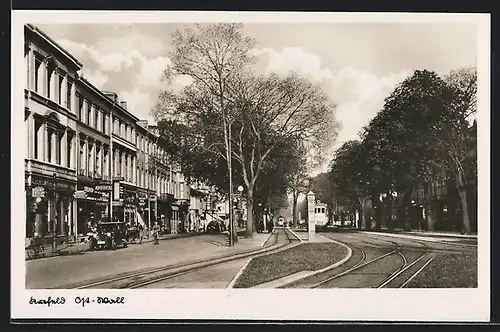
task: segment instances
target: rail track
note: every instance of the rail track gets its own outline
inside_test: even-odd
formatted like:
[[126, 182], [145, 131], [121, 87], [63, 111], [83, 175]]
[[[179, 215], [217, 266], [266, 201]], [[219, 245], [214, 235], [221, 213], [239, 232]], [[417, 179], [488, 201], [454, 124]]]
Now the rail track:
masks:
[[[341, 272], [336, 273], [332, 275], [332, 271], [339, 269], [334, 268], [313, 276], [312, 278], [321, 280], [304, 285], [304, 288], [324, 288], [335, 287], [340, 284], [345, 283], [354, 285], [362, 274], [366, 281], [362, 288], [402, 288], [407, 286], [409, 282], [427, 266], [434, 258], [433, 248], [423, 241], [405, 238], [405, 241], [417, 243], [422, 247], [412, 253], [419, 252], [418, 257], [411, 259], [404, 253], [405, 249], [400, 243], [376, 237], [376, 240], [392, 244], [389, 248], [379, 243], [375, 243], [363, 240], [362, 242], [366, 243], [379, 249], [389, 249], [389, 251], [370, 259], [363, 248], [348, 243], [344, 243], [356, 251], [361, 257], [353, 266]], [[401, 262], [398, 264], [391, 263], [398, 266], [381, 273], [368, 273], [368, 269], [379, 263], [392, 265], [387, 262], [394, 256], [398, 256]], [[296, 282], [279, 288], [286, 288], [298, 283]], [[306, 277], [303, 281], [311, 277]], [[382, 275], [382, 280], [379, 279]]]
[[110, 289], [135, 289], [170, 279], [209, 267], [245, 258], [254, 257], [270, 254], [283, 250], [290, 246], [294, 240], [300, 240], [288, 231], [284, 229], [282, 230], [274, 230], [271, 236], [275, 238], [267, 246], [247, 251], [219, 257], [192, 262], [137, 271], [115, 276], [104, 278], [98, 280], [80, 283], [66, 288], [67, 289], [87, 289], [91, 288]]

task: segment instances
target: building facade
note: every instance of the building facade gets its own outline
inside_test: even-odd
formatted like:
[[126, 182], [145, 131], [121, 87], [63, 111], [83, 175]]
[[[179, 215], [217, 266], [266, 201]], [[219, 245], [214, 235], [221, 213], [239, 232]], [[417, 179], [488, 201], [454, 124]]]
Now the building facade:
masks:
[[75, 83], [77, 79], [77, 71], [83, 66], [80, 62], [60, 47], [41, 31], [32, 25], [26, 25], [24, 29], [25, 37], [24, 59], [25, 63], [25, 128], [28, 139], [25, 154], [26, 227], [27, 236], [47, 237], [58, 238], [71, 233], [76, 213], [73, 197], [77, 182], [76, 139], [76, 126], [77, 120], [75, 98]]
[[114, 105], [106, 96], [83, 77], [79, 77], [76, 86], [77, 124], [77, 133], [76, 137], [78, 150], [76, 151], [77, 167], [77, 190], [75, 194], [77, 209], [77, 216], [73, 233], [81, 237], [89, 231], [91, 224], [98, 222], [106, 218], [109, 212], [109, 192], [100, 192], [96, 190], [96, 185], [111, 185], [111, 161], [110, 128], [109, 124], [111, 111]]
[[115, 92], [102, 91], [78, 73], [82, 66], [80, 62], [37, 28], [31, 25], [25, 25], [25, 128], [28, 139], [25, 155], [26, 237], [58, 238], [62, 241], [84, 239], [92, 224], [108, 218], [122, 220], [131, 225], [141, 224], [148, 229], [157, 221], [166, 232], [190, 231], [199, 230], [200, 221], [208, 208], [202, 184], [190, 185], [186, 180], [179, 165], [172, 162], [168, 152], [163, 149], [162, 139], [157, 127], [140, 120], [128, 109], [126, 101], [120, 100]]

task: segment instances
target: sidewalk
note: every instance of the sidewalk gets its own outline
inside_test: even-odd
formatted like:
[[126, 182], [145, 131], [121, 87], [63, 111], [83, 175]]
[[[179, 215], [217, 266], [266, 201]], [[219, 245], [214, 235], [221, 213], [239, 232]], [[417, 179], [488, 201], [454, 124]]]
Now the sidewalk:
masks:
[[[220, 246], [212, 244], [207, 241], [217, 236], [191, 236], [178, 239], [174, 241], [162, 241], [156, 246], [149, 243], [141, 245], [131, 245], [127, 248], [113, 251], [107, 250], [70, 256], [62, 256], [55, 258], [51, 258], [30, 260], [26, 262], [26, 288], [66, 288], [67, 285], [145, 269], [157, 268], [163, 266], [182, 264], [240, 253], [260, 248], [267, 238], [268, 234], [258, 234], [250, 239], [241, 238], [234, 247]], [[217, 280], [222, 280], [222, 273], [224, 273], [224, 279], [230, 279], [239, 267], [235, 266], [223, 272], [221, 270], [216, 273]], [[208, 280], [204, 278], [204, 283]]]
[[348, 231], [355, 232], [376, 232], [382, 234], [391, 234], [412, 235], [416, 236], [437, 237], [459, 238], [462, 239], [477, 239], [477, 234], [461, 234], [457, 232], [449, 231], [432, 231], [434, 232], [426, 231], [405, 231], [402, 229], [394, 229], [390, 231], [387, 228], [379, 230], [372, 229], [350, 228], [340, 228], [332, 228], [327, 231], [330, 232], [341, 232], [345, 231], [350, 232]]
[[383, 236], [404, 238], [433, 242], [445, 241], [448, 242], [461, 242], [469, 241], [477, 242], [477, 236], [456, 236], [450, 235], [445, 233], [441, 235], [440, 233], [420, 232], [395, 232], [373, 231], [368, 231], [358, 230], [359, 233], [371, 234]]
[[400, 232], [400, 234], [415, 235], [421, 236], [436, 237], [449, 237], [456, 238], [473, 239], [477, 239], [477, 234], [461, 234], [449, 231], [450, 232], [438, 232], [418, 231], [410, 231], [406, 232]]
[[[81, 254], [89, 250], [89, 245], [87, 241], [83, 242], [73, 243], [66, 243], [58, 246], [55, 252], [52, 251], [52, 245], [48, 244], [44, 246], [45, 250], [38, 258], [33, 258], [31, 253], [29, 259], [27, 250], [25, 250], [25, 259], [30, 260], [42, 258], [46, 258], [58, 256], [63, 256]], [[170, 234], [161, 235], [158, 240], [168, 240], [195, 236], [205, 234], [205, 233], [194, 232], [190, 233]], [[142, 243], [146, 243], [153, 242], [154, 238], [150, 236], [149, 238], [144, 238]], [[128, 245], [134, 245], [139, 244], [139, 242], [132, 242]]]

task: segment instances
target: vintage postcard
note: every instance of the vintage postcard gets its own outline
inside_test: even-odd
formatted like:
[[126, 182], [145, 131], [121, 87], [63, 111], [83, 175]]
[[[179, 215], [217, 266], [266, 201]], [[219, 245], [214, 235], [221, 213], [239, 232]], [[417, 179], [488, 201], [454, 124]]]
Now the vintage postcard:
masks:
[[176, 12], [13, 11], [12, 60], [12, 319], [95, 319], [352, 321], [488, 321], [490, 304], [490, 221], [489, 210], [490, 18], [487, 14]]

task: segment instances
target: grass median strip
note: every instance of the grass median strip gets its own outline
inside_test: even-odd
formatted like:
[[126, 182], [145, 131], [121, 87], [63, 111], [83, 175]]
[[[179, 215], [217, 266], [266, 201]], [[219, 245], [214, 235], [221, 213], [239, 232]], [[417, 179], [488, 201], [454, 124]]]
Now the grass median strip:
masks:
[[478, 283], [477, 276], [478, 269], [477, 262], [477, 252], [465, 252], [458, 254], [438, 254], [429, 265], [410, 281], [410, 283], [405, 287], [410, 288], [476, 288]]
[[316, 271], [331, 265], [343, 259], [347, 254], [347, 248], [335, 243], [305, 243], [296, 247], [273, 254], [255, 258], [250, 263], [235, 283], [234, 288], [248, 288], [302, 271]]

